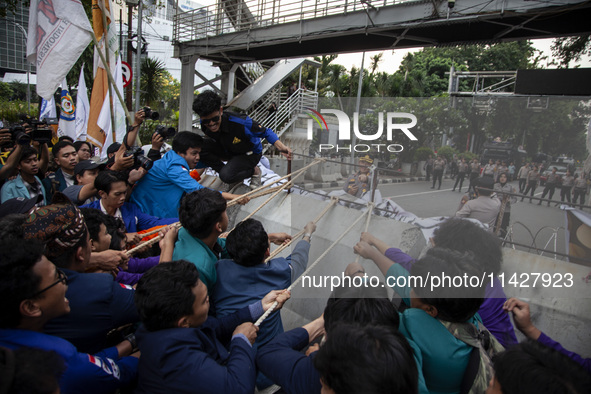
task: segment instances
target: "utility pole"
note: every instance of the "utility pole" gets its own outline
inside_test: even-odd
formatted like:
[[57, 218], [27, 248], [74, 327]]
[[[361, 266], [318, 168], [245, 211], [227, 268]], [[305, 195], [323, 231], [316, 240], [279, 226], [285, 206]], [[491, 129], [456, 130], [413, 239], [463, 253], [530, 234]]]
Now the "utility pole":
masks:
[[[128, 3], [128, 8], [127, 13], [128, 18], [127, 27], [128, 29], [126, 45], [127, 57], [127, 62], [130, 66], [133, 64], [132, 59], [132, 51], [130, 50], [130, 46], [132, 34], [132, 23], [133, 5]], [[130, 112], [132, 109], [132, 95], [133, 83], [130, 83], [126, 89], [126, 97], [127, 107]]]
[[[358, 88], [356, 104], [356, 111], [358, 115], [359, 116], [362, 87], [363, 77], [363, 70], [364, 66], [365, 52], [363, 52], [361, 66], [359, 74]], [[354, 163], [354, 159], [355, 155], [354, 147], [356, 143], [356, 136], [354, 132], [352, 136], [351, 155], [351, 163]]]
[[137, 40], [136, 63], [136, 83], [135, 106], [135, 112], [139, 111], [140, 107], [140, 79], [141, 57], [142, 29], [143, 7], [143, 0], [140, 0], [138, 6], [138, 25]]

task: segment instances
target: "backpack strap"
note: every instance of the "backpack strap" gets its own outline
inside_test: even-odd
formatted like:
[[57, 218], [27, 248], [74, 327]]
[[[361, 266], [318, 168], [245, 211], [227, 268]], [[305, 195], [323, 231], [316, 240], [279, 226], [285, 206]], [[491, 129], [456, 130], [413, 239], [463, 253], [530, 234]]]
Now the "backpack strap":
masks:
[[462, 378], [461, 389], [461, 394], [471, 394], [482, 393], [486, 391], [488, 384], [494, 373], [492, 365], [492, 357], [505, 349], [490, 333], [482, 324], [478, 324], [483, 328], [480, 329], [472, 323], [455, 323], [439, 320], [455, 338], [465, 343], [473, 348], [470, 354], [469, 362]]

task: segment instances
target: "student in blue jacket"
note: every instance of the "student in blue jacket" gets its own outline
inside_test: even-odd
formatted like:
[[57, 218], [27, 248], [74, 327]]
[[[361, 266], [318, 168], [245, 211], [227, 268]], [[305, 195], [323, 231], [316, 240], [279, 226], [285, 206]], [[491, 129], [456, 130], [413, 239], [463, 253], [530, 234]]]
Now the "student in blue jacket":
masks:
[[[106, 170], [99, 173], [95, 179], [94, 184], [101, 199], [81, 207], [98, 209], [111, 216], [120, 217], [124, 223], [128, 234], [158, 226], [171, 224], [178, 222], [178, 217], [162, 218], [152, 216], [141, 211], [139, 207], [135, 204], [130, 202], [125, 202], [127, 194], [127, 178], [124, 173]], [[129, 234], [127, 239], [130, 240]]]
[[252, 346], [256, 338], [258, 328], [251, 323], [257, 319], [277, 300], [280, 308], [289, 297], [289, 293], [284, 291], [272, 291], [262, 299], [228, 316], [218, 319], [208, 316], [209, 298], [206, 287], [199, 279], [199, 272], [193, 263], [182, 260], [158, 265], [145, 274], [138, 283], [135, 299], [142, 323], [136, 334], [141, 355], [137, 393], [194, 393], [237, 394], [254, 392], [256, 368], [254, 363], [255, 351]]
[[94, 354], [80, 353], [73, 344], [63, 339], [42, 332], [46, 322], [53, 318], [69, 313], [70, 307], [66, 296], [67, 278], [63, 272], [55, 267], [43, 254], [43, 246], [35, 240], [11, 239], [13, 240], [0, 242], [0, 307], [0, 346], [15, 349], [29, 347], [56, 352], [65, 362], [66, 369], [59, 382], [61, 393], [111, 393], [134, 382], [136, 377], [138, 361], [137, 357], [128, 357], [132, 351], [132, 344], [127, 340], [114, 347], [108, 348]]
[[[184, 195], [204, 187], [189, 175], [191, 170], [197, 168], [205, 168], [200, 164], [200, 154], [204, 139], [196, 133], [185, 131], [177, 134], [172, 142], [172, 150], [167, 152], [161, 159], [156, 161], [153, 166], [143, 178], [138, 181], [131, 196], [131, 201], [139, 206], [142, 211], [148, 214], [161, 217], [178, 217], [178, 213], [181, 199]], [[239, 195], [223, 192], [221, 194], [224, 199], [229, 200], [239, 197]], [[250, 199], [246, 197], [237, 201], [241, 204], [245, 204]]]

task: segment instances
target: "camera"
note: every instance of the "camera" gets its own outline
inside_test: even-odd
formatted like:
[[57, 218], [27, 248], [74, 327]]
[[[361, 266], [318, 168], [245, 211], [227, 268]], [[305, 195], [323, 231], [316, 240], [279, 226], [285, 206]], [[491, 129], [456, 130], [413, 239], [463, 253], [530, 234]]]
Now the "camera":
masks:
[[163, 140], [166, 140], [175, 136], [176, 134], [176, 129], [172, 127], [167, 127], [163, 125], [158, 125], [155, 130], [155, 133], [158, 133], [161, 137], [162, 135]]
[[25, 132], [25, 128], [20, 125], [16, 125], [8, 128], [9, 132], [11, 133], [11, 137], [13, 141], [20, 145], [26, 145], [30, 144], [31, 140], [31, 136]]
[[143, 107], [143, 109], [145, 116], [146, 119], [149, 118], [153, 120], [159, 120], [159, 113], [155, 111], [152, 111], [150, 107]]
[[125, 157], [134, 156], [134, 168], [138, 168], [142, 167], [147, 171], [151, 169], [153, 165], [153, 161], [150, 159], [144, 156], [144, 153], [141, 147], [132, 147], [125, 153]]

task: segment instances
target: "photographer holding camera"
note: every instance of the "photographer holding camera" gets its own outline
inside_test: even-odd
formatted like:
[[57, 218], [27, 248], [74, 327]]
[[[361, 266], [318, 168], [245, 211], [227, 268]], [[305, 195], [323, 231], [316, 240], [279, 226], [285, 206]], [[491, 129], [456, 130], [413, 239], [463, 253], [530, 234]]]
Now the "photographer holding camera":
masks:
[[0, 181], [10, 178], [18, 174], [18, 167], [24, 148], [33, 145], [40, 154], [37, 165], [39, 177], [43, 177], [43, 175], [47, 170], [49, 159], [49, 151], [47, 145], [51, 138], [51, 132], [47, 127], [46, 123], [30, 119], [25, 115], [21, 115], [22, 123], [18, 124], [0, 130], [0, 145], [2, 152], [0, 166]]

